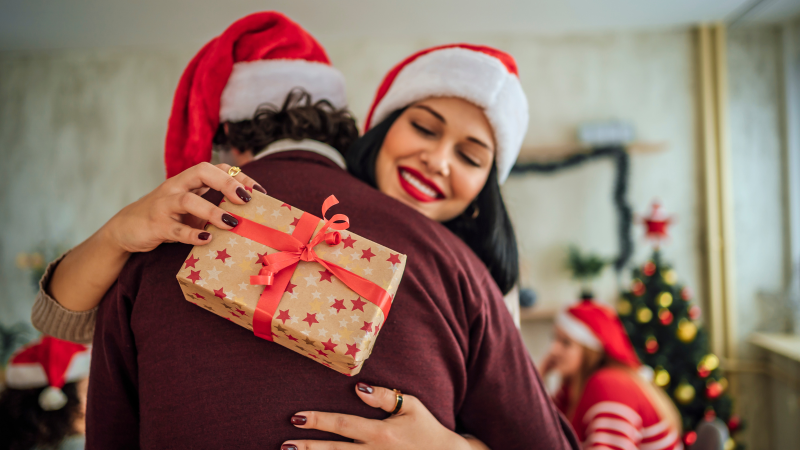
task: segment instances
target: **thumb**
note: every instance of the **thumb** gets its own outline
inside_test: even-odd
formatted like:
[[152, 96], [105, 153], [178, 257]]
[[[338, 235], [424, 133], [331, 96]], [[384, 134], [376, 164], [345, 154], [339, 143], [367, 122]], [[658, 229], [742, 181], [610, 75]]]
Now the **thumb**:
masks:
[[[365, 403], [372, 407], [381, 409], [392, 414], [398, 404], [398, 394], [394, 391], [386, 388], [369, 385], [363, 382], [356, 383], [356, 393]], [[411, 403], [408, 395], [402, 394], [401, 406], [400, 410], [397, 414], [406, 414], [410, 412]]]

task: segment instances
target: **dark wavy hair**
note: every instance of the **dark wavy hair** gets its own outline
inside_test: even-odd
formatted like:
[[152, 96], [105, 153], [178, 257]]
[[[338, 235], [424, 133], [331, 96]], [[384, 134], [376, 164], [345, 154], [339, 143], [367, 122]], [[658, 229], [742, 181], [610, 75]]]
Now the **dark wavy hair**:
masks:
[[302, 88], [294, 88], [287, 96], [280, 108], [271, 104], [260, 105], [252, 119], [227, 123], [228, 129], [226, 134], [224, 122], [220, 124], [213, 139], [213, 143], [224, 148], [234, 147], [242, 151], [251, 151], [256, 154], [269, 144], [281, 139], [292, 139], [296, 140], [311, 139], [323, 142], [343, 153], [348, 149], [357, 138], [359, 134], [355, 119], [347, 109], [337, 109], [328, 101], [323, 99], [312, 103], [312, 96]]
[[80, 404], [76, 383], [68, 383], [62, 389], [68, 399], [67, 403], [63, 408], [53, 411], [44, 411], [39, 405], [39, 396], [45, 388], [33, 389], [14, 389], [8, 388], [0, 392], [0, 448], [11, 450], [23, 450], [57, 448], [66, 437], [74, 434], [74, 422], [81, 417]]
[[[472, 204], [461, 215], [443, 224], [466, 243], [484, 263], [503, 294], [507, 294], [517, 282], [519, 275], [519, 264], [517, 244], [514, 230], [503, 201], [499, 186], [496, 164], [493, 164], [486, 183]], [[355, 141], [345, 154], [348, 170], [356, 177], [377, 188], [375, 176], [375, 168], [377, 157], [386, 135], [393, 124], [406, 108], [403, 108], [392, 113], [384, 120]]]

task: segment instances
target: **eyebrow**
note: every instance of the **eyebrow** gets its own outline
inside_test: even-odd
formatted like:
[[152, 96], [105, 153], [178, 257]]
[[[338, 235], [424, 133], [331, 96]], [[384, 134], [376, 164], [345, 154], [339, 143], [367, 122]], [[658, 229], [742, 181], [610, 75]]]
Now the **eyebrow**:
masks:
[[[428, 106], [419, 104], [412, 107], [425, 110], [431, 114], [443, 123], [445, 124], [447, 123], [444, 117], [436, 111]], [[476, 138], [472, 137], [468, 137], [467, 139], [472, 142], [477, 144], [487, 149], [487, 150], [491, 150], [489, 145]]]

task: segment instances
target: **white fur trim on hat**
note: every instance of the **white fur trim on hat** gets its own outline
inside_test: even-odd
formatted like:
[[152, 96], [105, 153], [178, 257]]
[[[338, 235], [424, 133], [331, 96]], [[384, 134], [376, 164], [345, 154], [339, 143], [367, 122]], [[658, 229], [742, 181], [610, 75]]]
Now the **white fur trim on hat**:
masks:
[[347, 106], [345, 83], [343, 75], [335, 68], [326, 64], [301, 60], [260, 60], [256, 61], [235, 63], [220, 100], [220, 122], [233, 122], [252, 119], [254, 114], [260, 105], [268, 103], [278, 107], [282, 106], [289, 92], [294, 88], [302, 88], [311, 94], [312, 101], [327, 100], [336, 108], [343, 108]]
[[587, 325], [565, 310], [558, 313], [555, 319], [555, 325], [567, 334], [573, 340], [593, 350], [599, 351], [603, 349], [603, 344]]
[[528, 103], [517, 76], [509, 72], [500, 60], [484, 53], [463, 48], [454, 47], [437, 50], [423, 55], [411, 62], [398, 73], [385, 95], [375, 107], [370, 126], [376, 125], [394, 111], [426, 98], [451, 96], [464, 99], [483, 109], [488, 120], [493, 129], [497, 152], [496, 160], [499, 182], [503, 184], [518, 156], [528, 124]]

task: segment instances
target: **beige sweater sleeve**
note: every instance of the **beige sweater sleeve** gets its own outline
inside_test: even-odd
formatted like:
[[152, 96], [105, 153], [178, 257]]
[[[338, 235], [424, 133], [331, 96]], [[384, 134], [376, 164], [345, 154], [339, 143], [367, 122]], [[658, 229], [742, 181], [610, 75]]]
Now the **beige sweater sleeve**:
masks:
[[46, 286], [48, 286], [53, 272], [65, 255], [49, 264], [39, 283], [39, 290], [32, 311], [31, 319], [35, 328], [45, 334], [61, 339], [83, 344], [91, 344], [93, 337], [98, 306], [87, 311], [78, 312], [69, 310], [60, 305], [57, 301], [46, 292]]

